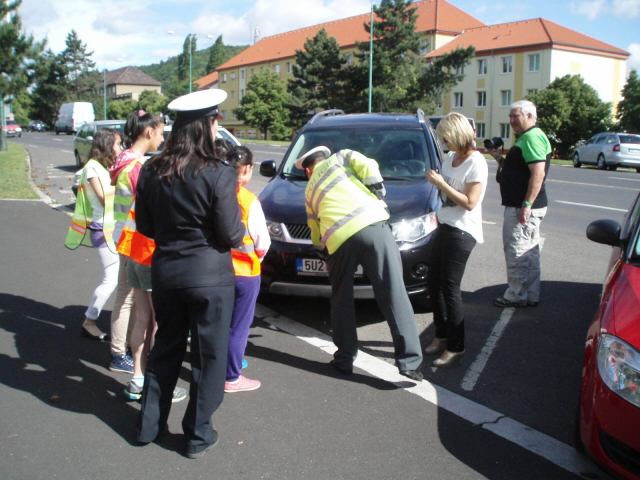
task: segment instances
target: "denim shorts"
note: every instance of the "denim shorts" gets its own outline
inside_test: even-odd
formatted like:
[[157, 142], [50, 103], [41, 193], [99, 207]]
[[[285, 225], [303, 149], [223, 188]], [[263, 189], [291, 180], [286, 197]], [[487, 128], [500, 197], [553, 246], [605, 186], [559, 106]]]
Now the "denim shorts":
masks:
[[145, 291], [152, 291], [151, 274], [151, 265], [142, 265], [131, 259], [129, 259], [126, 266], [126, 270], [128, 283], [131, 288], [139, 288]]

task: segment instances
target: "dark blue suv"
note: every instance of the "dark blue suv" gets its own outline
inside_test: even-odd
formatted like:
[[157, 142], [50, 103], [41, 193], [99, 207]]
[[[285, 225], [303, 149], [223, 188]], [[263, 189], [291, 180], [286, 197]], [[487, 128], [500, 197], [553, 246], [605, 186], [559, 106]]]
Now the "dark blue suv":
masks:
[[[432, 128], [421, 109], [415, 114], [345, 114], [340, 110], [329, 110], [317, 114], [298, 132], [277, 169], [274, 160], [262, 161], [260, 174], [272, 178], [259, 195], [272, 241], [271, 247], [262, 264], [262, 288], [273, 294], [329, 297], [331, 291], [324, 262], [318, 258], [312, 245], [305, 212], [304, 193], [307, 182], [304, 172], [294, 167], [295, 160], [310, 148], [319, 145], [328, 146], [333, 153], [341, 149], [355, 150], [378, 162], [387, 192], [386, 201], [391, 213], [390, 223], [402, 257], [405, 286], [409, 294], [418, 300], [426, 300], [427, 260], [430, 248], [430, 242], [437, 225], [435, 213], [440, 205], [440, 197], [436, 188], [425, 180], [426, 169], [440, 169], [443, 154]], [[354, 281], [356, 298], [373, 298], [373, 292], [368, 280], [359, 270]]]

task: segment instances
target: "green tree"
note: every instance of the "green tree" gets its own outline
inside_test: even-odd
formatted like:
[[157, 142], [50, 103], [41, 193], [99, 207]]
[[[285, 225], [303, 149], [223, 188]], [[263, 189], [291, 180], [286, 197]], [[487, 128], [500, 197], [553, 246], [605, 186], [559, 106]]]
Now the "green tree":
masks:
[[210, 49], [210, 54], [208, 62], [206, 68], [205, 74], [209, 74], [213, 72], [228, 59], [227, 54], [223, 42], [222, 35], [219, 35], [214, 44]]
[[61, 55], [55, 55], [49, 48], [40, 58], [36, 67], [36, 86], [32, 93], [32, 98], [31, 117], [35, 119], [40, 119], [46, 124], [49, 129], [53, 128], [60, 107], [65, 101], [67, 97], [69, 88], [68, 73], [68, 69]]
[[189, 73], [190, 59], [193, 60], [192, 57], [197, 48], [197, 39], [195, 35], [189, 34], [186, 38], [183, 45], [183, 51], [178, 57], [178, 80], [182, 81], [189, 78]]
[[[35, 42], [32, 35], [26, 35], [22, 30], [22, 23], [17, 11], [21, 4], [22, 0], [0, 0], [0, 115], [0, 121], [5, 122], [4, 106], [6, 97], [18, 95], [33, 83], [37, 58], [44, 48], [44, 42]], [[5, 132], [3, 128], [0, 137], [0, 150], [4, 151], [7, 149]]]
[[423, 96], [422, 100], [425, 112], [430, 113], [435, 112], [435, 107], [438, 102], [443, 96], [448, 94], [455, 85], [464, 79], [464, 74], [457, 72], [462, 72], [464, 67], [470, 64], [475, 55], [475, 47], [470, 46], [466, 48], [457, 48], [449, 53], [437, 58], [426, 66], [419, 80], [419, 89]]
[[28, 124], [31, 118], [30, 117], [31, 98], [26, 90], [20, 92], [17, 96], [12, 99], [11, 105], [15, 120], [18, 124], [24, 127]]
[[567, 75], [556, 79], [546, 88], [526, 97], [536, 105], [538, 112], [538, 124], [549, 138], [559, 158], [569, 158], [573, 150], [580, 140], [587, 138], [599, 132], [608, 130], [613, 126], [611, 108], [611, 104], [600, 99], [596, 90], [585, 82], [580, 75]]
[[265, 138], [268, 138], [269, 131], [272, 139], [282, 140], [290, 137], [291, 129], [287, 127], [289, 116], [289, 112], [287, 108], [288, 96], [285, 83], [272, 70], [265, 70], [254, 74], [247, 86], [247, 91], [241, 101], [241, 107], [234, 110], [239, 120], [243, 121], [253, 127], [261, 130], [265, 134]]
[[138, 108], [144, 110], [148, 112], [157, 113], [163, 113], [167, 112], [167, 106], [170, 99], [154, 90], [144, 90], [140, 95], [138, 101]]
[[90, 58], [94, 52], [87, 52], [87, 45], [82, 43], [75, 30], [71, 30], [65, 41], [66, 49], [60, 53], [68, 68], [71, 91], [70, 100], [74, 101], [78, 100], [83, 101], [80, 97], [80, 93], [87, 90], [94, 90], [99, 75], [89, 71], [95, 67], [95, 63]]
[[138, 108], [138, 102], [132, 99], [125, 100], [117, 100], [113, 101], [108, 104], [107, 112], [107, 116], [109, 120], [126, 119], [132, 112]]
[[294, 78], [289, 80], [287, 88], [290, 94], [290, 124], [295, 127], [301, 127], [309, 118], [309, 113], [331, 108], [337, 108], [341, 106], [342, 81], [340, 71], [346, 60], [340, 52], [340, 47], [335, 38], [329, 37], [323, 27], [313, 39], [307, 39], [304, 45], [304, 50], [296, 50], [295, 63], [293, 67], [293, 74]]
[[633, 133], [640, 133], [640, 78], [636, 70], [632, 70], [622, 91], [623, 100], [618, 103], [618, 109], [616, 117], [619, 122], [620, 129], [626, 132]]

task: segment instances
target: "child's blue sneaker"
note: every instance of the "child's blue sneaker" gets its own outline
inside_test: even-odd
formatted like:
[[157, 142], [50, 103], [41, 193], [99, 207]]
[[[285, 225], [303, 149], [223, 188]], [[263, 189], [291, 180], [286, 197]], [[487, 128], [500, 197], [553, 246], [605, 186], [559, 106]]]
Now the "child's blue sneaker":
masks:
[[245, 359], [243, 359], [242, 362], [242, 369], [244, 369], [248, 367], [248, 361]]

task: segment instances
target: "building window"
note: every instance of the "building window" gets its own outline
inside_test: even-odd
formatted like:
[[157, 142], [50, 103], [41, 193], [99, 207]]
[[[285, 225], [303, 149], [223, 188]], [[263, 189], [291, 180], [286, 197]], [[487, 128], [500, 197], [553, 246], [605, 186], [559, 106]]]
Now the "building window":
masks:
[[425, 54], [429, 53], [429, 41], [425, 39], [426, 40], [421, 40], [420, 53], [420, 55], [427, 55]]
[[287, 74], [291, 74], [292, 72], [292, 67], [290, 62], [287, 62], [286, 65], [287, 70]]
[[231, 100], [235, 100], [235, 91], [233, 90], [231, 90]]
[[513, 71], [513, 59], [512, 55], [507, 57], [502, 57], [502, 73], [512, 73]]
[[454, 106], [455, 108], [459, 108], [463, 107], [463, 93], [461, 92], [455, 92], [454, 95]]
[[244, 96], [245, 92], [245, 90], [243, 89], [240, 90], [240, 95], [239, 100], [241, 101]]
[[280, 74], [280, 64], [276, 64], [275, 66], [274, 64], [274, 71], [276, 74]]
[[502, 139], [510, 139], [511, 134], [510, 129], [510, 124], [506, 123], [502, 123], [504, 124], [500, 124], [500, 128], [501, 136]]
[[232, 111], [232, 115], [231, 118], [232, 120], [236, 120], [237, 119], [235, 111]]
[[255, 70], [253, 67], [251, 70], [251, 75], [253, 76], [255, 72]]
[[231, 80], [231, 81], [235, 81], [236, 79], [236, 74], [237, 73], [233, 72], [230, 74]]
[[225, 73], [223, 73], [222, 78], [222, 83], [226, 83], [227, 81], [227, 74]]
[[501, 93], [501, 105], [504, 106], [510, 106], [512, 102], [511, 99], [511, 90], [502, 90]]
[[527, 89], [527, 95], [535, 94], [538, 90], [537, 88], [533, 88], [531, 89]]
[[456, 74], [459, 75], [464, 75], [464, 66], [460, 66], [456, 67]]
[[540, 54], [533, 54], [528, 56], [529, 58], [529, 71], [532, 72], [536, 72], [540, 70]]
[[227, 111], [225, 110], [221, 110], [222, 117], [225, 117], [225, 119], [227, 115]]
[[479, 138], [485, 138], [485, 123], [476, 123], [476, 137]]
[[478, 92], [477, 93], [477, 107], [486, 107], [486, 91], [480, 91]]
[[245, 81], [245, 71], [243, 68], [241, 71], [240, 69], [241, 80]]
[[487, 73], [487, 60], [485, 59], [481, 59], [479, 60], [478, 61], [478, 75], [486, 75]]

